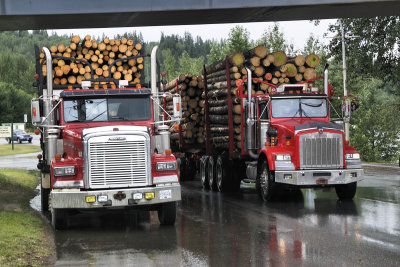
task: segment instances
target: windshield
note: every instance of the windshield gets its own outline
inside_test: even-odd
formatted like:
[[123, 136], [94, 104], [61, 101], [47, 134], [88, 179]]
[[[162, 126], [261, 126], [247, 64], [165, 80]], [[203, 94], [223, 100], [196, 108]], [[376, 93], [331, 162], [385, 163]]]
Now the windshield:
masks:
[[64, 116], [64, 122], [83, 122], [114, 121], [126, 121], [149, 120], [151, 117], [150, 101], [148, 97], [117, 97], [113, 98], [102, 98], [82, 99], [84, 98], [63, 100]]
[[327, 108], [326, 99], [312, 98], [285, 98], [283, 99], [272, 99], [271, 104], [272, 113], [272, 117], [277, 118], [283, 118], [306, 117], [327, 117]]

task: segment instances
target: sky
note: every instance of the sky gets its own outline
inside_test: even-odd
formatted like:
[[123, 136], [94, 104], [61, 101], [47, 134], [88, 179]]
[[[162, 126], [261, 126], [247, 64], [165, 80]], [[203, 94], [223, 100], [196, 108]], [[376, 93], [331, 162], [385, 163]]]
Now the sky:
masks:
[[[252, 40], [256, 40], [260, 38], [265, 30], [273, 26], [274, 22], [256, 22], [254, 23], [213, 24], [195, 25], [167, 26], [135, 27], [107, 28], [85, 29], [54, 30], [60, 35], [63, 34], [77, 34], [82, 37], [88, 34], [101, 37], [103, 33], [110, 38], [117, 34], [122, 34], [126, 32], [131, 32], [136, 31], [137, 33], [141, 32], [145, 41], [159, 41], [162, 32], [166, 35], [177, 34], [183, 36], [184, 32], [190, 32], [194, 38], [199, 35], [203, 40], [210, 39], [218, 40], [228, 38], [229, 31], [236, 25], [240, 25], [246, 28], [250, 33], [250, 37]], [[330, 39], [323, 37], [323, 34], [327, 32], [328, 25], [334, 23], [336, 20], [321, 20], [319, 25], [315, 27], [314, 23], [308, 20], [301, 21], [296, 21], [278, 22], [281, 30], [284, 34], [287, 41], [294, 44], [296, 50], [304, 47], [307, 39], [312, 34], [323, 43], [327, 44]], [[51, 33], [53, 30], [49, 30]]]

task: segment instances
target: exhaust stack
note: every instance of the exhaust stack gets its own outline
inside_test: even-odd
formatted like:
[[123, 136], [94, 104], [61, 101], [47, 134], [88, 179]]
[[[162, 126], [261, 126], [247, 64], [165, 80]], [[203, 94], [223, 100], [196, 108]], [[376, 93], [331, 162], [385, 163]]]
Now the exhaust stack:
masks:
[[328, 86], [328, 74], [329, 64], [327, 64], [325, 65], [324, 74], [324, 93], [329, 96], [328, 93], [329, 93]]

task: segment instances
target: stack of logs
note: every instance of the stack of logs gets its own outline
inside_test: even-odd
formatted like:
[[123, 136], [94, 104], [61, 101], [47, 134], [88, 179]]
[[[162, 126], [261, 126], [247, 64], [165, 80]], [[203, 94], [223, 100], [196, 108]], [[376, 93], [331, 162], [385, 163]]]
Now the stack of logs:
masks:
[[[247, 84], [247, 73], [245, 65], [251, 69], [253, 78], [278, 86], [282, 84], [305, 82], [316, 77], [315, 67], [319, 64], [319, 56], [312, 54], [306, 56], [300, 55], [293, 57], [288, 57], [285, 52], [281, 51], [268, 54], [268, 49], [263, 46], [258, 46], [246, 53], [236, 53], [228, 58], [229, 76], [231, 88], [233, 107], [234, 137], [237, 149], [241, 149], [241, 143], [242, 135], [240, 126], [241, 118], [240, 98], [237, 97], [237, 87], [242, 83]], [[206, 67], [209, 110], [211, 141], [214, 148], [227, 149], [229, 144], [228, 123], [228, 109], [227, 102], [228, 82], [226, 69], [227, 64], [225, 59], [214, 63]], [[253, 81], [253, 94], [263, 94], [271, 92], [272, 87], [267, 84], [256, 81]], [[314, 86], [314, 81], [304, 83], [308, 87]]]
[[[227, 82], [226, 61], [223, 60], [206, 67], [207, 79], [207, 94], [209, 110], [210, 129], [211, 141], [213, 147], [219, 149], [229, 149], [229, 136], [228, 113], [228, 89]], [[228, 58], [228, 62], [230, 70], [230, 76], [232, 89], [231, 92], [232, 106], [234, 129], [234, 137], [235, 147], [241, 149], [241, 129], [240, 125], [241, 121], [241, 111], [240, 98], [236, 97], [237, 93], [237, 89], [235, 84], [236, 80], [241, 79], [242, 75], [239, 71], [239, 67], [246, 61], [242, 53], [236, 53]], [[203, 91], [202, 97], [204, 100], [205, 94]]]
[[[204, 101], [201, 101], [201, 95], [204, 90], [204, 82], [202, 76], [198, 76], [190, 74], [181, 74], [178, 78], [173, 80], [166, 84], [164, 91], [165, 92], [173, 94], [179, 93], [182, 98], [182, 109], [181, 132], [184, 144], [190, 144], [191, 146], [195, 146], [199, 144], [203, 144], [205, 139], [204, 120]], [[171, 144], [177, 146], [179, 141], [179, 135], [177, 130], [171, 129]], [[166, 110], [169, 114], [173, 114], [173, 106], [172, 97], [166, 97]], [[178, 83], [178, 93], [177, 91], [177, 82]]]
[[[142, 49], [142, 45], [126, 38], [119, 40], [114, 40], [107, 38], [99, 42], [88, 35], [82, 40], [79, 36], [73, 36], [68, 47], [63, 44], [54, 45], [49, 48], [52, 55], [85, 60], [93, 67], [93, 79], [102, 78], [110, 78], [127, 80], [131, 84], [139, 84], [142, 76], [143, 65], [144, 61], [143, 57], [116, 62], [110, 70], [110, 65], [117, 59], [140, 55]], [[82, 80], [87, 80], [92, 79], [91, 74], [91, 70], [89, 66], [79, 61], [54, 58], [52, 63], [53, 67], [53, 83], [56, 85], [67, 85], [81, 84]], [[46, 64], [42, 64], [42, 72], [45, 77], [47, 75], [46, 68]], [[43, 51], [40, 55], [41, 62], [46, 59]]]

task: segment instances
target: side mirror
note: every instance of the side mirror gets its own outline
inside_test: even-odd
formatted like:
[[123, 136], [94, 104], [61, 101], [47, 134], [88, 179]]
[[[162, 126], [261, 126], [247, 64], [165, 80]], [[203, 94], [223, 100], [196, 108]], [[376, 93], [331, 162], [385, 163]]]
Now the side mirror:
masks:
[[31, 115], [32, 123], [41, 123], [42, 120], [40, 116], [40, 110], [39, 101], [37, 100], [32, 100], [31, 103]]
[[180, 95], [174, 95], [173, 98], [173, 115], [174, 119], [178, 120], [179, 122], [182, 117], [181, 99]]

